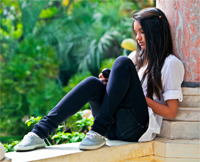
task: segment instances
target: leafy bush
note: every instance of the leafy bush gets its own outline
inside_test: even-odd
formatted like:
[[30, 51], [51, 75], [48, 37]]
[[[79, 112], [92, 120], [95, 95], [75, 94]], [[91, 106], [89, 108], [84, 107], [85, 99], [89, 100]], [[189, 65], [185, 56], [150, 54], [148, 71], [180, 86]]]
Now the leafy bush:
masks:
[[[59, 15], [63, 15], [55, 18], [42, 19], [35, 30], [35, 34], [39, 37], [43, 37], [53, 46], [57, 49], [58, 57], [62, 59], [63, 61], [61, 68], [66, 78], [63, 77], [63, 80], [67, 78], [72, 73], [64, 73], [65, 72], [69, 72], [75, 73], [78, 69], [78, 72], [85, 71], [90, 71], [92, 75], [97, 76], [99, 72], [100, 68], [101, 61], [108, 57], [116, 57], [122, 54], [122, 49], [120, 46], [122, 40], [128, 37], [131, 37], [131, 25], [132, 21], [129, 15], [131, 9], [126, 7], [131, 5], [132, 9], [136, 9], [135, 3], [129, 1], [128, 5], [124, 5], [125, 2], [121, 1], [73, 1], [62, 8], [64, 12], [60, 9]], [[50, 8], [53, 13], [53, 6], [49, 6], [49, 10]], [[47, 12], [47, 8], [41, 12]], [[67, 83], [64, 80], [63, 83]]]
[[108, 59], [104, 59], [106, 60], [102, 61], [100, 70], [102, 71], [105, 67], [106, 68], [112, 69], [113, 64], [115, 60], [115, 58], [110, 58]]
[[[75, 75], [70, 78], [68, 82], [68, 85], [63, 88], [66, 93], [70, 92], [76, 85], [86, 78], [92, 75], [91, 74], [89, 71], [83, 71], [85, 72], [75, 74]], [[82, 109], [80, 110], [88, 109], [90, 108], [89, 103], [86, 103]]]
[[26, 123], [28, 127], [32, 124], [36, 124], [40, 122], [38, 121], [40, 121], [42, 117], [40, 116], [36, 117], [32, 116], [27, 120], [25, 121], [25, 125]]
[[[51, 47], [45, 44], [44, 40], [38, 40], [31, 36], [23, 40], [15, 50], [15, 53], [11, 58], [8, 53], [3, 53], [1, 62], [0, 67], [1, 69], [0, 74], [1, 78], [0, 82], [1, 88], [1, 98], [0, 102], [1, 108], [1, 120], [0, 127], [3, 133], [8, 132], [11, 134], [18, 134], [27, 132], [29, 129], [25, 128], [23, 123], [29, 115], [44, 115], [49, 112], [49, 110], [53, 108], [56, 103], [62, 98], [63, 94], [62, 87], [58, 84], [57, 79], [59, 62], [56, 56], [55, 50]], [[19, 125], [16, 128], [16, 123]]]
[[[122, 54], [122, 50], [120, 46], [122, 40], [131, 37], [131, 21], [130, 11], [141, 7], [141, 2], [147, 2], [147, 0], [130, 0], [110, 1], [94, 0], [90, 1], [68, 0], [51, 1], [53, 0], [37, 1], [31, 1], [27, 0], [19, 1], [0, 0], [1, 7], [0, 10], [1, 21], [0, 30], [0, 46], [1, 50], [0, 57], [0, 70], [1, 102], [0, 100], [1, 109], [0, 128], [2, 132], [12, 134], [24, 134], [31, 129], [24, 126], [23, 122], [31, 115], [38, 116], [46, 115], [64, 95], [64, 91], [68, 93], [77, 83], [85, 77], [81, 76], [99, 75], [100, 66], [105, 59], [110, 57], [114, 58]], [[72, 117], [67, 120], [67, 125], [74, 123], [75, 118]], [[105, 60], [105, 67], [109, 67], [113, 63]], [[72, 128], [78, 130], [78, 127], [75, 123]], [[90, 105], [86, 104], [83, 109], [88, 109]], [[77, 76], [73, 75], [78, 72]], [[68, 84], [69, 86], [62, 88]], [[71, 80], [71, 76], [74, 76]]]

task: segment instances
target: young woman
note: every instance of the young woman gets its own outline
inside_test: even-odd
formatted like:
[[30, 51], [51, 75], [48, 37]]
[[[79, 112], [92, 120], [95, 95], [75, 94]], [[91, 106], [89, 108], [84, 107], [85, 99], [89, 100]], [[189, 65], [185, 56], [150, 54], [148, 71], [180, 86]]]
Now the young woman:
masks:
[[105, 137], [112, 140], [139, 141], [149, 141], [154, 139], [156, 135], [160, 133], [162, 118], [174, 119], [177, 113], [179, 101], [182, 101], [181, 85], [184, 75], [183, 63], [173, 55], [172, 41], [169, 24], [166, 17], [162, 11], [156, 8], [147, 8], [140, 11], [133, 16], [133, 29], [137, 43], [137, 50], [128, 57], [118, 57], [114, 63], [110, 74], [109, 79], [104, 78], [102, 74], [99, 75], [99, 79], [95, 77], [90, 77], [82, 81], [61, 100], [39, 123], [35, 125], [32, 131], [27, 134], [19, 144], [15, 146], [15, 151], [30, 150], [41, 147], [45, 147], [44, 138], [47, 138], [57, 127], [61, 123], [69, 117], [79, 111], [85, 103], [89, 102], [95, 119], [92, 128], [87, 134], [85, 138], [80, 144], [79, 148], [87, 150], [98, 149], [106, 144]]

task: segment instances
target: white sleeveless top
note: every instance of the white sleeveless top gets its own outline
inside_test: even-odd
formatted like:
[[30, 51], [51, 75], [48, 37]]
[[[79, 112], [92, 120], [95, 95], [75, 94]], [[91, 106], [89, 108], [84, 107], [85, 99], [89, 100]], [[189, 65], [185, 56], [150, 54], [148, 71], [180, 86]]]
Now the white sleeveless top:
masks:
[[[161, 99], [160, 101], [154, 94], [153, 97], [154, 101], [156, 101], [163, 104], [166, 104], [165, 100], [173, 99], [177, 99], [181, 102], [183, 98], [181, 88], [181, 84], [183, 80], [184, 76], [184, 68], [182, 63], [178, 58], [173, 55], [169, 55], [165, 60], [161, 72], [161, 79], [163, 88], [163, 92], [160, 97]], [[149, 122], [147, 131], [142, 135], [138, 141], [141, 142], [150, 141], [154, 139], [157, 136], [155, 135], [160, 133], [163, 117], [158, 115], [154, 113], [150, 107], [148, 107], [149, 117]], [[145, 96], [147, 95], [147, 76], [142, 84], [142, 88]], [[142, 67], [138, 72], [139, 79], [141, 80], [146, 67]], [[133, 60], [134, 60], [135, 52], [132, 52], [128, 57]]]

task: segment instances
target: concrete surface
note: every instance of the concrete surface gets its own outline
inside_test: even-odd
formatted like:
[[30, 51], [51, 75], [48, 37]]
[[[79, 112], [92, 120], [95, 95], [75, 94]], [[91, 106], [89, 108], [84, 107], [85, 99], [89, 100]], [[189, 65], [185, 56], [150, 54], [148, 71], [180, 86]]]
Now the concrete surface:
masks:
[[7, 153], [6, 156], [12, 159], [12, 162], [62, 162], [112, 162], [142, 162], [162, 162], [160, 161], [169, 162], [179, 162], [183, 159], [186, 162], [192, 161], [196, 162], [200, 162], [200, 140], [169, 140], [165, 138], [156, 138], [154, 141], [141, 143], [136, 142], [132, 142], [114, 141], [107, 140], [107, 145], [98, 150], [88, 151], [82, 151], [78, 149], [79, 143], [64, 144], [55, 146], [50, 146], [43, 149], [38, 149], [33, 151], [25, 152], [17, 152]]

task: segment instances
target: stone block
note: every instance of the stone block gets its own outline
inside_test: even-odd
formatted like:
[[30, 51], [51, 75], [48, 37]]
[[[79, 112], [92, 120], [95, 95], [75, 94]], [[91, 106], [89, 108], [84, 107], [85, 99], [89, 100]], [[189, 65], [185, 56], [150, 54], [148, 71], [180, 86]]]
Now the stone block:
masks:
[[163, 121], [160, 134], [159, 133], [158, 137], [165, 137], [171, 139], [200, 139], [200, 122], [192, 122], [186, 121], [188, 122], [182, 121], [171, 121], [163, 120]]
[[[173, 120], [176, 121], [200, 121], [200, 108], [179, 108], [175, 119]], [[166, 120], [168, 120], [167, 118]]]
[[183, 96], [183, 101], [179, 103], [179, 107], [200, 107], [200, 96], [194, 96], [190, 95], [192, 96], [186, 95]]
[[200, 140], [171, 140], [164, 138], [159, 138], [157, 137], [154, 141], [154, 155], [157, 156], [165, 158], [173, 158], [198, 159], [200, 160]]
[[183, 95], [194, 96], [200, 96], [200, 88], [199, 87], [197, 88], [192, 88], [182, 87], [182, 91]]

